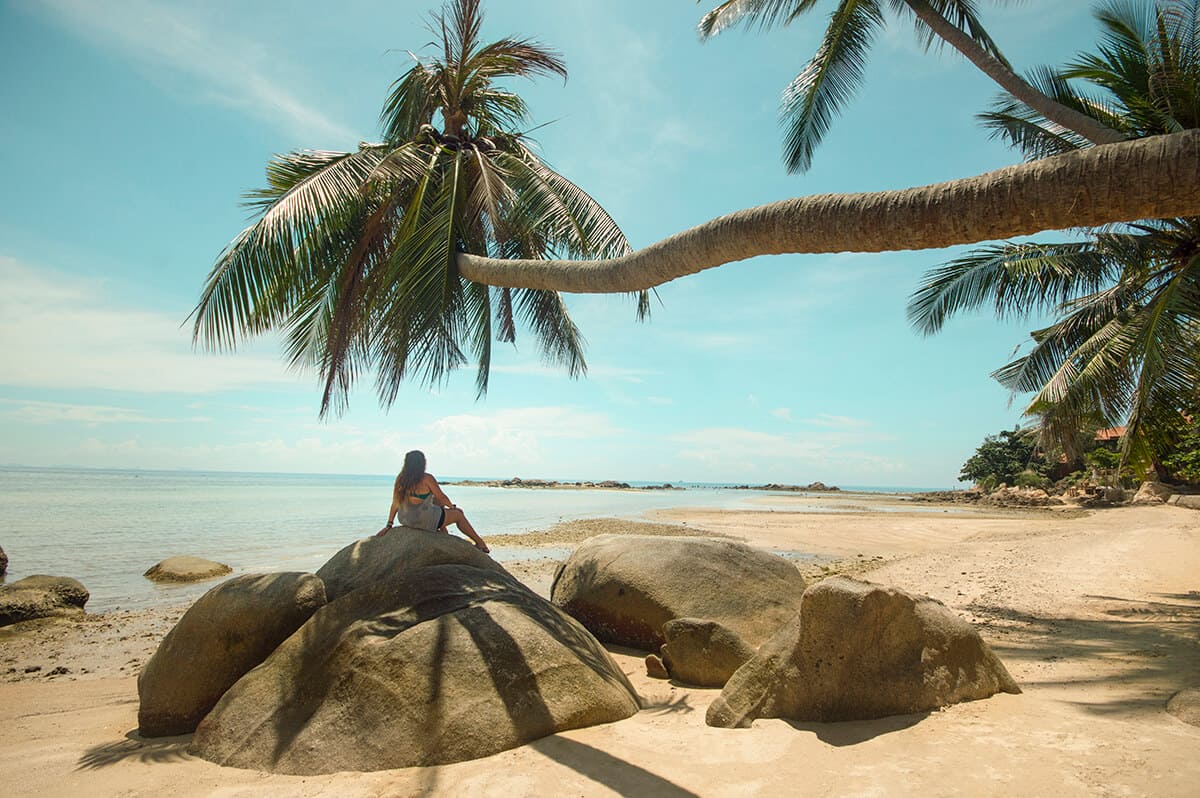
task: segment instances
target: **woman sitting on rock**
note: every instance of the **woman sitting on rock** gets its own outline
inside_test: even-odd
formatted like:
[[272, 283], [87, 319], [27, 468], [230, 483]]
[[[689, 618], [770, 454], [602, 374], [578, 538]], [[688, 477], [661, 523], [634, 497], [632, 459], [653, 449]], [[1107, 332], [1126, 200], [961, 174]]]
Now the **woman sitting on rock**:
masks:
[[452, 503], [444, 493], [433, 475], [426, 473], [426, 457], [420, 450], [414, 450], [406, 454], [403, 467], [394, 484], [393, 498], [386, 526], [377, 533], [382, 535], [392, 528], [394, 520], [404, 526], [431, 531], [448, 532], [447, 526], [453, 524], [472, 541], [477, 548], [486, 553], [491, 551], [467, 519], [464, 512]]

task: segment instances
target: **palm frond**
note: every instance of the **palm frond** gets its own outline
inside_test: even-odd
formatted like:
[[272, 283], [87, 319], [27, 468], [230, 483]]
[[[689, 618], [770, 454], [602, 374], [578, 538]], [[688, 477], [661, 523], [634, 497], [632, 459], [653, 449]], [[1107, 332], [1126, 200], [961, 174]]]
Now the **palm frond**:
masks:
[[815, 151], [827, 132], [834, 116], [862, 84], [870, 45], [885, 21], [877, 0], [841, 0], [834, 12], [819, 49], [805, 68], [784, 91], [781, 106], [781, 117], [785, 128], [784, 159], [790, 173], [804, 172], [809, 168]]
[[813, 7], [819, 0], [726, 0], [703, 16], [696, 29], [702, 40], [717, 35], [727, 29], [743, 22], [760, 30], [766, 30], [786, 24]]
[[1114, 275], [1112, 264], [1092, 241], [1080, 243], [1028, 244], [1006, 243], [982, 247], [926, 273], [922, 283], [910, 298], [907, 313], [910, 323], [926, 336], [938, 332], [951, 315], [991, 304], [998, 318], [1007, 318], [1036, 311], [1052, 310], [1083, 293], [1095, 291]]
[[570, 318], [566, 307], [557, 292], [533, 289], [516, 289], [515, 306], [517, 313], [533, 331], [539, 342], [544, 359], [551, 365], [564, 367], [570, 377], [575, 378], [585, 375], [587, 369], [584, 355], [585, 341], [578, 328]]

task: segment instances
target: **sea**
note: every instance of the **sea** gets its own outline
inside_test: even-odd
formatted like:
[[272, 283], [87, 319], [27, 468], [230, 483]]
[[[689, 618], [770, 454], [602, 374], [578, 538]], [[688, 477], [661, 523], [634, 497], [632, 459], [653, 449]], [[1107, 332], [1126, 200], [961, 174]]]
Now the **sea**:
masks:
[[[394, 475], [342, 475], [0, 467], [0, 545], [10, 558], [7, 584], [33, 573], [75, 577], [90, 591], [89, 612], [189, 604], [217, 583], [162, 585], [144, 578], [144, 571], [169, 556], [190, 555], [229, 564], [235, 574], [280, 571], [315, 571], [342, 547], [378, 531], [386, 521]], [[709, 484], [683, 484], [683, 490], [614, 491], [597, 489], [539, 490], [449, 484], [458, 478], [439, 478], [450, 498], [463, 508], [481, 535], [519, 534], [546, 529], [559, 522], [594, 517], [635, 518], [650, 510], [677, 507], [769, 509], [774, 494]], [[494, 547], [493, 555], [498, 561], [566, 556], [567, 550]], [[852, 489], [873, 492], [903, 492], [920, 489], [859, 487]]]

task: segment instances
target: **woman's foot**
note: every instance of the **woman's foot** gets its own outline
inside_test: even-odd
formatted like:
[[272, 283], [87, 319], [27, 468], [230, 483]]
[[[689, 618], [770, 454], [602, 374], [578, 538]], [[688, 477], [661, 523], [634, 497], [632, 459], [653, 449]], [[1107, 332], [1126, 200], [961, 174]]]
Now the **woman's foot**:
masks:
[[490, 553], [490, 549], [485, 542], [475, 543], [475, 547], [484, 553]]

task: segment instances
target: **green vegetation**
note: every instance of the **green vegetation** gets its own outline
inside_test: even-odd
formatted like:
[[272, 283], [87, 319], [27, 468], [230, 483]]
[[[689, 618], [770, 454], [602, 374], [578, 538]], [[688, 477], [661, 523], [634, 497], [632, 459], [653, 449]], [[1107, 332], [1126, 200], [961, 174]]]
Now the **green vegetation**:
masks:
[[1028, 482], [1027, 474], [1042, 478], [1035, 459], [1036, 436], [1018, 428], [986, 437], [973, 456], [965, 462], [958, 477], [960, 481], [972, 481], [984, 490], [990, 490], [1002, 484], [1015, 485], [1021, 476]]
[[[317, 368], [324, 382], [322, 413], [343, 408], [350, 389], [363, 370], [375, 369], [381, 404], [391, 405], [403, 380], [415, 376], [432, 385], [472, 358], [477, 364], [476, 386], [480, 396], [487, 391], [493, 339], [514, 342], [518, 319], [532, 329], [546, 359], [576, 376], [585, 372], [583, 340], [557, 293], [545, 290], [497, 288], [461, 278], [454, 261], [460, 251], [507, 258], [615, 257], [629, 251], [626, 239], [608, 214], [579, 187], [547, 167], [531, 150], [524, 131], [529, 111], [521, 97], [498, 84], [506, 79], [567, 75], [561, 56], [531, 40], [509, 38], [482, 44], [480, 0], [454, 0], [430, 24], [439, 50], [434, 58], [420, 60], [394, 83], [381, 113], [382, 143], [362, 143], [356, 152], [299, 151], [277, 156], [267, 166], [267, 187], [247, 195], [258, 219], [229, 244], [210, 273], [194, 315], [194, 340], [211, 349], [230, 349], [246, 338], [274, 329], [286, 333], [288, 356], [295, 367]], [[649, 309], [644, 292], [639, 301], [639, 317]]]
[[1193, 414], [1187, 422], [1182, 416], [1175, 445], [1172, 451], [1163, 458], [1162, 465], [1172, 479], [1200, 485], [1200, 425], [1197, 421], [1198, 416]]
[[[1030, 351], [992, 374], [1015, 393], [1033, 393], [1025, 412], [1043, 420], [1043, 432], [1065, 453], [1078, 455], [1077, 434], [1100, 427], [1127, 427], [1121, 442], [1122, 459], [1144, 469], [1163, 460], [1175, 449], [1180, 411], [1196, 403], [1200, 380], [1200, 218], [1156, 219], [1095, 232], [1084, 241], [1063, 243], [1006, 243], [982, 248], [929, 272], [909, 304], [909, 317], [920, 331], [932, 335], [954, 313], [991, 305], [1000, 318], [1042, 311], [1055, 314], [1054, 324], [1033, 332]], [[1105, 32], [1095, 54], [1083, 54], [1065, 68], [1039, 70], [1028, 79], [1043, 92], [1129, 136], [1141, 137], [1200, 127], [1200, 1], [1166, 0], [1155, 3], [1113, 2], [1096, 11]], [[982, 118], [986, 125], [1032, 159], [1092, 146], [1088, 140], [1058, 126], [1021, 101], [1008, 96]]]

